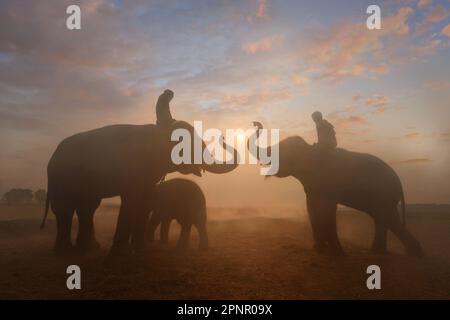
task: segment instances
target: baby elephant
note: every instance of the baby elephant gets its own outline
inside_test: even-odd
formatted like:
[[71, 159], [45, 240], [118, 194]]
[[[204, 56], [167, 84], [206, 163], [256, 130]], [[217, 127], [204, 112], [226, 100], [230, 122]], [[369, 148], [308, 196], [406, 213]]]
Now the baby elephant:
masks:
[[174, 218], [181, 224], [181, 233], [177, 244], [178, 248], [183, 249], [187, 248], [192, 224], [197, 228], [200, 240], [199, 245], [200, 249], [206, 249], [208, 246], [208, 239], [206, 227], [206, 222], [207, 218], [205, 198], [201, 189], [195, 182], [189, 180], [176, 178], [160, 183], [156, 188], [156, 197], [155, 206], [148, 227], [148, 237], [150, 241], [154, 241], [154, 233], [159, 224], [161, 224], [160, 233], [160, 241], [164, 244], [168, 242], [169, 225]]

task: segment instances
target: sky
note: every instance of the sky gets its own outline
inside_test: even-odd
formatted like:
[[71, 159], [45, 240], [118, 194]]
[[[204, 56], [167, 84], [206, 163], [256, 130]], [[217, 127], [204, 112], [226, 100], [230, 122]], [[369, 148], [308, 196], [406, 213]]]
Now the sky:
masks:
[[[78, 1], [56, 1], [2, 0], [0, 5], [0, 193], [19, 187], [36, 189], [46, 187], [46, 165], [57, 144], [66, 137], [78, 132], [117, 123], [143, 124], [155, 122], [155, 105], [158, 95], [168, 87], [176, 93], [171, 105], [173, 117], [191, 122], [202, 119], [206, 128], [249, 128], [254, 120], [262, 122], [266, 128], [279, 128], [281, 137], [299, 135], [312, 144], [317, 139], [310, 113], [319, 109], [335, 127], [339, 146], [354, 151], [371, 153], [391, 164], [401, 178], [408, 203], [450, 203], [450, 0], [410, 0], [376, 1], [381, 9], [381, 30], [366, 29], [366, 8], [375, 1], [227, 0], [193, 1], [94, 0]], [[203, 188], [210, 206], [229, 207], [262, 206], [305, 207], [302, 186], [292, 178], [281, 179], [261, 177], [257, 165], [244, 165], [228, 175], [205, 174], [203, 178], [194, 178]], [[69, 30], [65, 27], [67, 5], [78, 4], [81, 9], [81, 30]]]

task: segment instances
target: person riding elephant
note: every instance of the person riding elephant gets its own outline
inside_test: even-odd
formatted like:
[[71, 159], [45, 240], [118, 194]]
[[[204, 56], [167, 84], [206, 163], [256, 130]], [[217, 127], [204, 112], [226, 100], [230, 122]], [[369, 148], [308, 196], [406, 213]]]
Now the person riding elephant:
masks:
[[[50, 159], [47, 168], [48, 184], [46, 205], [43, 226], [50, 206], [56, 217], [57, 233], [54, 249], [58, 254], [67, 252], [72, 249], [71, 236], [71, 229], [74, 211], [78, 214], [79, 226], [76, 246], [79, 251], [87, 251], [99, 248], [95, 236], [93, 216], [102, 199], [117, 196], [121, 196], [121, 203], [111, 254], [130, 252], [130, 239], [132, 247], [137, 249], [145, 245], [145, 230], [149, 212], [153, 209], [155, 197], [154, 192], [156, 184], [168, 173], [177, 172], [202, 176], [202, 171], [223, 174], [233, 170], [238, 166], [237, 162], [220, 164], [215, 163], [209, 164], [204, 163], [198, 164], [187, 163], [175, 164], [171, 157], [171, 151], [178, 142], [171, 140], [171, 133], [178, 129], [187, 131], [190, 135], [192, 146], [194, 141], [202, 141], [201, 147], [204, 154], [208, 152], [206, 145], [197, 134], [192, 125], [184, 121], [173, 121], [168, 128], [163, 130], [155, 124], [137, 125], [120, 124], [108, 126], [76, 134], [65, 139], [59, 144]], [[223, 142], [223, 147], [237, 159], [237, 151]]]
[[[320, 252], [328, 252], [336, 254], [344, 254], [337, 235], [336, 218], [337, 205], [339, 204], [368, 213], [375, 221], [375, 235], [372, 248], [375, 252], [383, 253], [387, 252], [387, 231], [390, 230], [398, 237], [405, 247], [408, 254], [420, 256], [423, 254], [420, 244], [405, 227], [405, 201], [401, 181], [393, 169], [381, 159], [369, 154], [353, 152], [338, 148], [332, 153], [325, 153], [320, 149], [310, 145], [302, 138], [298, 136], [293, 136], [280, 141], [276, 147], [279, 151], [279, 169], [274, 175], [281, 178], [291, 176], [297, 179], [304, 187], [307, 199], [307, 207], [313, 234], [315, 249]], [[249, 151], [256, 150], [255, 158], [259, 159], [259, 154], [271, 154], [272, 146], [263, 151], [256, 143], [262, 125], [258, 122], [253, 123], [258, 129], [253, 137], [249, 140], [248, 147]], [[400, 201], [403, 219], [402, 223], [396, 207]]]
[[332, 124], [323, 118], [322, 113], [318, 111], [316, 111], [312, 114], [312, 118], [316, 125], [318, 141], [316, 145], [319, 148], [323, 150], [334, 150], [337, 146], [336, 133]]
[[166, 89], [159, 97], [157, 101], [156, 108], [156, 114], [157, 120], [156, 122], [157, 126], [164, 128], [169, 128], [172, 123], [176, 121], [176, 120], [172, 117], [170, 109], [170, 105], [169, 105], [174, 96], [174, 94], [172, 90]]

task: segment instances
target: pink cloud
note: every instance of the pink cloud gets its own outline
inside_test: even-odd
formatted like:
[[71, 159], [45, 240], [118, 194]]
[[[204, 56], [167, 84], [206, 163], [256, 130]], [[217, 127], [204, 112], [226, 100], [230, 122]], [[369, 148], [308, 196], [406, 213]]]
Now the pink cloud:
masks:
[[384, 107], [388, 104], [389, 100], [388, 97], [384, 96], [373, 96], [373, 97], [366, 99], [365, 103], [367, 104], [365, 105], [371, 106], [377, 108]]
[[267, 5], [267, 0], [259, 0], [258, 2], [258, 6], [256, 15], [258, 18], [262, 18], [266, 17]]
[[269, 90], [262, 90], [253, 92], [245, 93], [235, 93], [225, 94], [222, 98], [222, 103], [234, 107], [246, 107], [259, 106], [263, 104], [275, 101], [287, 100], [291, 97], [290, 90], [286, 87], [277, 89]]
[[339, 80], [345, 77], [362, 75], [366, 72], [380, 74], [384, 74], [388, 72], [388, 66], [384, 63], [378, 62], [374, 67], [367, 62], [367, 56], [371, 57], [375, 59], [383, 57], [383, 45], [382, 41], [387, 39], [393, 40], [397, 37], [403, 37], [409, 34], [410, 29], [407, 21], [408, 17], [412, 14], [413, 10], [408, 7], [403, 7], [398, 10], [396, 14], [389, 16], [383, 20], [383, 25], [382, 29], [375, 32], [370, 31], [363, 25], [359, 23], [344, 23], [328, 30], [311, 32], [313, 35], [302, 54], [310, 65], [309, 67], [320, 69], [320, 77], [331, 80]]
[[428, 6], [431, 2], [431, 0], [419, 0], [418, 4], [419, 5], [417, 6], [422, 8]]
[[358, 93], [356, 94], [352, 97], [353, 102], [354, 101], [359, 101], [362, 97], [362, 95]]
[[430, 81], [423, 84], [427, 87], [433, 89], [450, 89], [450, 81]]
[[260, 39], [256, 41], [246, 43], [242, 45], [242, 49], [248, 54], [256, 54], [262, 52], [266, 52], [272, 50], [273, 47], [275, 43], [280, 41], [281, 38], [277, 36], [272, 36], [274, 37], [267, 37]]

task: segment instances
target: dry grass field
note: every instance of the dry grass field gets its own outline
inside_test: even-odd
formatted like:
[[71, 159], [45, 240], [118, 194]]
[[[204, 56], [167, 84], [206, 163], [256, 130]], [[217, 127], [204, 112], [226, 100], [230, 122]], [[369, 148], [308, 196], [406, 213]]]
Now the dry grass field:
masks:
[[[95, 216], [97, 237], [102, 246], [101, 252], [80, 256], [75, 255], [59, 257], [52, 254], [51, 249], [56, 231], [53, 218], [49, 221], [45, 230], [39, 229], [43, 208], [35, 206], [0, 206], [0, 298], [8, 299], [227, 299], [407, 299], [450, 298], [450, 213], [416, 212], [408, 214], [408, 227], [421, 242], [427, 255], [421, 259], [405, 256], [399, 241], [389, 236], [390, 255], [376, 255], [369, 251], [373, 233], [372, 221], [364, 215], [354, 212], [340, 212], [338, 216], [339, 234], [347, 257], [334, 257], [318, 255], [312, 249], [312, 238], [308, 220], [299, 212], [293, 215], [269, 210], [244, 209], [211, 209], [209, 213], [209, 233], [211, 248], [205, 252], [197, 250], [197, 235], [193, 229], [190, 249], [185, 252], [176, 251], [175, 244], [179, 230], [177, 224], [173, 222], [169, 246], [152, 243], [146, 252], [134, 255], [113, 265], [105, 265], [105, 259], [112, 240], [118, 209], [114, 207], [101, 207]], [[80, 265], [82, 272], [82, 290], [66, 290], [66, 267], [71, 264]], [[382, 271], [381, 290], [367, 290], [366, 285], [366, 267], [372, 264], [380, 265]]]

